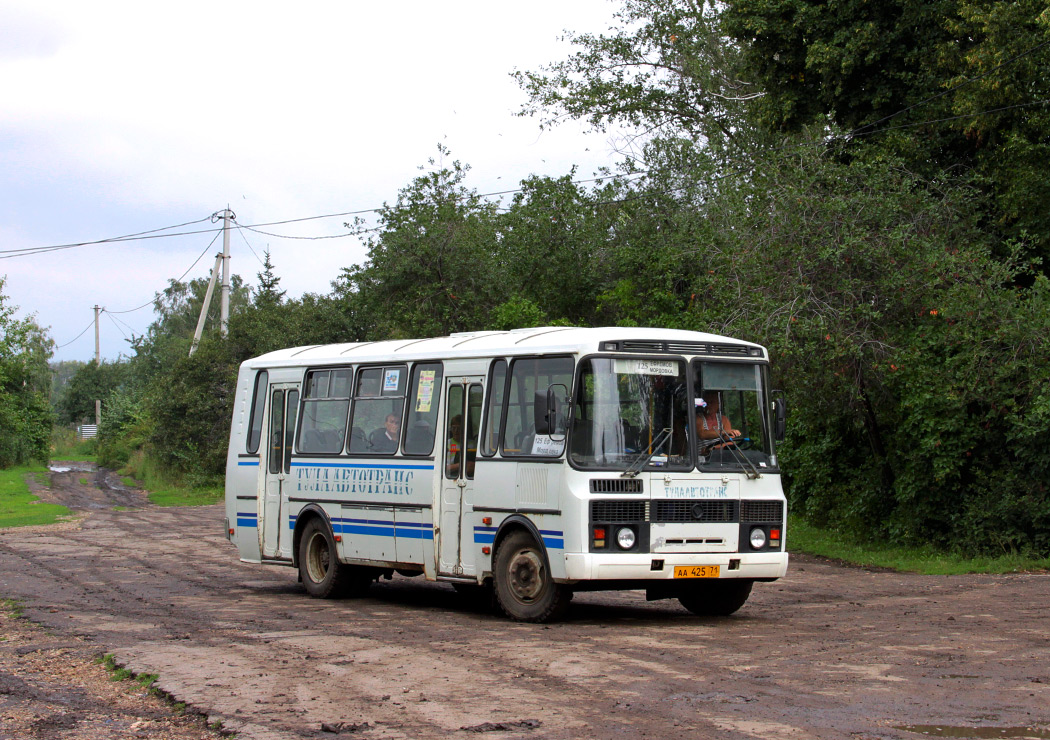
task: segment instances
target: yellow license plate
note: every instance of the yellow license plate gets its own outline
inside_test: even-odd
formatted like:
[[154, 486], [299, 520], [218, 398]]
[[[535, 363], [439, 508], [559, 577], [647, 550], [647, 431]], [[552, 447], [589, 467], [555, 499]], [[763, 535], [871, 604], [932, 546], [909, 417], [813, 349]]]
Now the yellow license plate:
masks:
[[718, 578], [720, 575], [720, 565], [708, 565], [704, 566], [674, 566], [674, 578]]

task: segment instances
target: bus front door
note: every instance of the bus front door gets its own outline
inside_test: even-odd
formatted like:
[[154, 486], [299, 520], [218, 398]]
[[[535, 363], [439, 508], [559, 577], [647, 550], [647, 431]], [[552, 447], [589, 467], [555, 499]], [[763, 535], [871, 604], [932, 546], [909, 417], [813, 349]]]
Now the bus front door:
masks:
[[438, 575], [465, 577], [475, 574], [472, 543], [472, 531], [463, 525], [463, 516], [473, 508], [474, 463], [476, 459], [482, 408], [484, 379], [480, 377], [455, 377], [446, 379], [446, 414], [442, 466], [442, 479], [438, 533]]
[[291, 458], [295, 433], [299, 394], [299, 384], [275, 384], [270, 386], [270, 401], [267, 452], [264, 492], [259, 508], [259, 519], [260, 547], [263, 558], [291, 557], [291, 534], [287, 521]]

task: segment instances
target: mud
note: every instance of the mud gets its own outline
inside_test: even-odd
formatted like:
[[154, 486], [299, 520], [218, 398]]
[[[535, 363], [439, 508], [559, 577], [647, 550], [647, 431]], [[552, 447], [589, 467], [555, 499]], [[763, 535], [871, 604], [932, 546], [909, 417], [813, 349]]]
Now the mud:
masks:
[[329, 602], [309, 599], [300, 589], [294, 570], [241, 564], [222, 534], [222, 507], [162, 509], [143, 504], [131, 509], [92, 508], [78, 526], [0, 532], [0, 596], [23, 599], [26, 615], [57, 635], [77, 635], [99, 646], [136, 672], [159, 673], [158, 686], [244, 738], [424, 738], [465, 737], [560, 739], [581, 738], [919, 738], [941, 727], [941, 737], [1048, 737], [1050, 726], [1050, 574], [933, 577], [862, 570], [795, 556], [787, 579], [757, 586], [748, 604], [732, 618], [700, 619], [672, 602], [646, 602], [642, 593], [578, 594], [565, 622], [546, 626], [516, 624], [486, 612], [448, 586], [396, 576], [375, 586], [365, 599]]

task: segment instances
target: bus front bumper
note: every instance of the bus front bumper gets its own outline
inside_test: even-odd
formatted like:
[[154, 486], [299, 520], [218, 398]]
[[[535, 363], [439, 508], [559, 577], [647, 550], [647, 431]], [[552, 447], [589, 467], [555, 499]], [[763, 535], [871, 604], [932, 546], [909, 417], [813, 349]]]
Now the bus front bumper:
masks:
[[669, 554], [595, 554], [591, 553], [569, 554], [565, 555], [566, 581], [593, 581], [597, 580], [650, 581], [674, 580], [676, 566], [719, 566], [718, 578], [765, 579], [781, 578], [786, 574], [789, 557], [787, 552], [761, 552], [763, 553]]

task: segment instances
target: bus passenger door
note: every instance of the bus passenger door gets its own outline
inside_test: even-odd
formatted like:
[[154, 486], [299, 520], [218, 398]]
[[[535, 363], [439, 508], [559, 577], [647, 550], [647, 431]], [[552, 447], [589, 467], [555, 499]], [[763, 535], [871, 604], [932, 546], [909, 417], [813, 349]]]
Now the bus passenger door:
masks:
[[289, 550], [284, 556], [290, 556], [291, 534], [287, 523], [291, 457], [294, 440], [299, 396], [299, 384], [276, 384], [270, 386], [270, 408], [264, 493], [259, 512], [262, 558], [282, 557], [282, 550]]
[[437, 550], [439, 575], [466, 576], [475, 574], [473, 558], [472, 529], [463, 525], [464, 511], [473, 508], [474, 463], [476, 458], [482, 407], [484, 378], [480, 377], [455, 377], [446, 380], [446, 411], [441, 468], [442, 478]]

